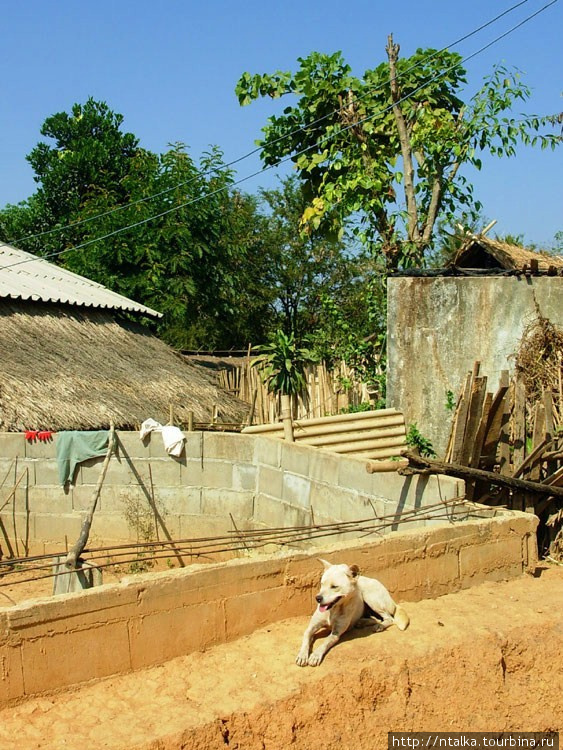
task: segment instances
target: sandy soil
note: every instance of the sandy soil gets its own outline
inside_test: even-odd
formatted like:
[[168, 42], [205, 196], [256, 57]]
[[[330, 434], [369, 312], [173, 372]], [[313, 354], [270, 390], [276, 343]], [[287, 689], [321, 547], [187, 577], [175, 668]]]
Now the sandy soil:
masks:
[[387, 747], [387, 731], [558, 731], [563, 723], [563, 568], [542, 570], [538, 577], [524, 576], [509, 583], [487, 583], [456, 594], [408, 605], [412, 625], [403, 633], [394, 628], [380, 634], [359, 631], [335, 648], [319, 668], [299, 668], [293, 663], [307, 617], [277, 623], [238, 641], [176, 659], [161, 666], [37, 698], [0, 711], [0, 749], [5, 750], [213, 750], [227, 747], [247, 750], [371, 750]]

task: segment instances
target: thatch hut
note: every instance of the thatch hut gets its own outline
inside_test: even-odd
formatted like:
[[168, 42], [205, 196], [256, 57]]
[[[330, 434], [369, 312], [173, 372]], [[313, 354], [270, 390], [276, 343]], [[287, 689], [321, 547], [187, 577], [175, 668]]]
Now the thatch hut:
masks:
[[160, 313], [113, 292], [103, 286], [8, 245], [0, 246], [0, 431], [96, 429], [107, 427], [112, 419], [118, 429], [133, 428], [149, 417], [166, 424], [171, 406], [177, 423], [186, 422], [191, 411], [196, 422], [209, 422], [215, 406], [218, 421], [235, 423], [244, 420], [247, 406], [218, 388], [212, 375], [206, 369], [190, 363], [136, 322], [142, 316], [157, 319]]
[[470, 235], [463, 243], [456, 255], [452, 265], [457, 268], [492, 269], [521, 272], [545, 273], [549, 275], [561, 275], [563, 271], [563, 258], [544, 252], [538, 252], [521, 246], [490, 238], [484, 235]]

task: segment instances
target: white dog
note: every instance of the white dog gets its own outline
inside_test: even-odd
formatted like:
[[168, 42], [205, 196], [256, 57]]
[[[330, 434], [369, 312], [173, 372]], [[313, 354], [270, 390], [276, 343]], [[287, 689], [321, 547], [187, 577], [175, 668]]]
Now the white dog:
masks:
[[[361, 576], [357, 565], [349, 566], [345, 564], [334, 565], [321, 559], [325, 571], [321, 579], [321, 586], [316, 598], [318, 606], [304, 634], [302, 644], [296, 659], [297, 666], [318, 666], [330, 648], [334, 646], [345, 632], [354, 626], [359, 627], [370, 625], [379, 631], [384, 630], [394, 624], [401, 630], [405, 630], [409, 623], [409, 618], [405, 610], [396, 604], [385, 587], [377, 580]], [[316, 633], [325, 628], [330, 628], [330, 636], [310, 654], [313, 640]]]

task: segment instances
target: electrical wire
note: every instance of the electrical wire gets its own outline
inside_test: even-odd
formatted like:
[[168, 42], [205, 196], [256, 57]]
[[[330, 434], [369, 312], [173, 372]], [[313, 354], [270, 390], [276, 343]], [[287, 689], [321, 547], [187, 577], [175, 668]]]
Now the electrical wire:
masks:
[[[116, 207], [66, 226], [54, 228], [15, 239], [7, 240], [7, 244], [18, 243], [78, 227], [90, 222], [160, 197], [179, 188], [184, 187], [203, 177], [217, 173], [217, 167], [204, 171], [197, 176], [156, 193]], [[393, 82], [447, 50], [452, 48], [465, 41], [523, 5], [530, 0], [520, 0], [520, 1], [475, 29], [429, 55], [420, 63], [415, 64], [398, 74], [389, 82]], [[365, 93], [348, 102], [341, 107], [328, 113], [317, 119], [271, 141], [269, 145], [274, 145], [303, 131], [314, 127], [348, 107], [362, 100], [374, 91], [379, 90], [383, 86], [374, 86], [367, 89]], [[260, 145], [258, 147], [235, 159], [223, 165], [222, 169], [228, 169], [253, 156], [261, 150]]]
[[279, 161], [275, 164], [268, 165], [234, 182], [228, 186], [223, 186], [208, 193], [172, 207], [158, 214], [151, 216], [115, 230], [99, 237], [91, 239], [74, 246], [42, 256], [36, 256], [3, 266], [6, 269], [34, 261], [46, 260], [70, 252], [81, 250], [91, 245], [143, 225], [201, 201], [208, 199], [235, 187], [259, 175], [290, 161], [294, 161], [300, 156], [316, 148], [353, 128], [363, 123], [385, 114], [393, 109], [393, 107], [404, 102], [433, 82], [442, 77], [455, 68], [480, 54], [498, 42], [524, 25], [551, 6], [559, 0], [553, 0], [473, 53], [428, 79], [396, 102], [381, 110], [354, 122], [335, 133], [322, 139], [315, 144], [305, 148]]

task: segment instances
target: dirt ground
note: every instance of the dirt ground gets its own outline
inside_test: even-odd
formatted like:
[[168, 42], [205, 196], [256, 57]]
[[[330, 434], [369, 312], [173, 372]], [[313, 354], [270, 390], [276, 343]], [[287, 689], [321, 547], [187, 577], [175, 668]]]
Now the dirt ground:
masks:
[[561, 729], [563, 722], [563, 568], [551, 568], [504, 583], [487, 583], [462, 592], [408, 605], [412, 625], [403, 633], [394, 628], [382, 633], [357, 632], [333, 649], [319, 668], [300, 668], [293, 664], [307, 617], [282, 621], [232, 643], [179, 658], [158, 667], [96, 682], [27, 701], [0, 711], [0, 749], [7, 750], [210, 750], [226, 747], [248, 750], [371, 750], [387, 747], [387, 731], [544, 731]]

